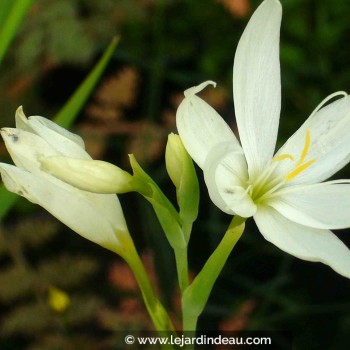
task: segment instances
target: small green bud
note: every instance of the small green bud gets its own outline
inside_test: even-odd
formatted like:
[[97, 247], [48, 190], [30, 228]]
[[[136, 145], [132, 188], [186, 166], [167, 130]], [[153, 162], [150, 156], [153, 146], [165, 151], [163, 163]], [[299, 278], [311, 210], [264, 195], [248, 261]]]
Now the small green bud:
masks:
[[132, 175], [118, 167], [107, 162], [98, 160], [87, 160], [77, 159], [61, 156], [55, 156], [53, 157], [41, 157], [39, 160], [41, 164], [41, 169], [46, 172], [75, 187], [90, 192], [104, 194], [126, 193], [127, 192], [133, 191], [132, 181], [133, 179]]
[[177, 199], [180, 210], [180, 216], [186, 224], [191, 224], [196, 218], [198, 213], [199, 197], [199, 187], [196, 172], [191, 158], [185, 148], [179, 135], [171, 133], [168, 137], [168, 142], [166, 148], [165, 158], [166, 162], [166, 167], [169, 175], [176, 188], [177, 194]]
[[184, 174], [184, 169], [187, 159], [188, 155], [179, 136], [171, 132], [168, 136], [168, 141], [166, 147], [165, 157], [166, 163], [166, 167], [169, 175], [176, 188], [179, 188]]

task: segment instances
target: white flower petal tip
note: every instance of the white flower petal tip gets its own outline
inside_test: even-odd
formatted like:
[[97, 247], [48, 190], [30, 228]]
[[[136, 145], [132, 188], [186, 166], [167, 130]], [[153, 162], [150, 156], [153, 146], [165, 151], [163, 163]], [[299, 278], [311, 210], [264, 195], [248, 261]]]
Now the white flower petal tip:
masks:
[[211, 85], [215, 88], [217, 84], [215, 82], [211, 81], [206, 81], [196, 86], [190, 88], [184, 91], [184, 94], [186, 98], [188, 98], [194, 95], [195, 95], [200, 92], [204, 89], [209, 85]]
[[27, 120], [27, 119], [24, 112], [23, 107], [24, 106], [19, 106], [16, 111], [15, 114], [15, 119]]
[[275, 15], [278, 14], [282, 14], [282, 6], [280, 1], [278, 0], [264, 0], [255, 12], [258, 13], [259, 10], [260, 12], [263, 8], [267, 10], [265, 11], [275, 11]]
[[176, 123], [179, 134], [184, 145], [187, 151], [196, 163], [202, 168], [207, 155], [213, 147], [219, 143], [226, 142], [234, 144], [240, 148], [239, 144], [231, 128], [213, 108], [202, 99], [195, 94], [200, 91], [210, 84], [215, 85], [213, 81], [207, 81], [199, 85], [186, 90], [184, 99], [181, 103], [176, 114]]

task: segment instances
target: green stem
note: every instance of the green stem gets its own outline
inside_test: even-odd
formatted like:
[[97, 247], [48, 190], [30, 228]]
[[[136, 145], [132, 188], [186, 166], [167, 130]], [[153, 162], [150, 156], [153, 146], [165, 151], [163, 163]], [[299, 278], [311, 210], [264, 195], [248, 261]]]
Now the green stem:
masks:
[[244, 231], [245, 221], [246, 220], [236, 215], [231, 222], [224, 236], [216, 249], [212, 254], [192, 283], [185, 291], [182, 298], [183, 312], [183, 327], [184, 331], [195, 331], [198, 317], [202, 312], [207, 302], [212, 289], [230, 254], [232, 250]]
[[182, 295], [188, 286], [189, 285], [188, 270], [187, 246], [183, 248], [178, 248], [174, 249], [178, 279], [181, 292]]
[[132, 271], [140, 288], [145, 305], [157, 331], [163, 336], [175, 333], [173, 325], [166, 311], [161, 303], [155, 295], [153, 289], [142, 262], [138, 254], [131, 238], [128, 234], [122, 237], [123, 243], [123, 251], [118, 250], [117, 253], [123, 257], [128, 264]]

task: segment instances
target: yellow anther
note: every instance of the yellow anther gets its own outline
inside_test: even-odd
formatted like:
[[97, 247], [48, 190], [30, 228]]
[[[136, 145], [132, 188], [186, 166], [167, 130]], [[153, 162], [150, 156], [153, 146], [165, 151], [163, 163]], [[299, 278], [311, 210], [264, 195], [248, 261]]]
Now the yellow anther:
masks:
[[292, 155], [288, 154], [283, 154], [276, 156], [271, 160], [275, 161], [279, 161], [287, 159], [291, 159], [289, 160], [294, 161], [294, 157]]
[[313, 164], [316, 160], [317, 159], [313, 159], [301, 165], [296, 167], [296, 169], [295, 169], [287, 175], [286, 174], [285, 178], [287, 182], [290, 181], [306, 169]]
[[304, 161], [308, 153], [310, 146], [311, 137], [310, 133], [310, 129], [306, 129], [306, 134], [304, 147], [299, 160], [297, 164], [297, 166], [301, 165]]

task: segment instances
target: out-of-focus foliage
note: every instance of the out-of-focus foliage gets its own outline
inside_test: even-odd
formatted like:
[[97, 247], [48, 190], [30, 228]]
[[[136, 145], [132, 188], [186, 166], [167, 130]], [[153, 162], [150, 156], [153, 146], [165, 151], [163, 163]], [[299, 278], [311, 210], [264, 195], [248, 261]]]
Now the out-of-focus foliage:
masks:
[[[232, 64], [236, 46], [251, 13], [259, 4], [259, 0], [62, 0], [36, 0], [2, 65], [0, 84], [1, 126], [12, 126], [15, 107], [23, 103], [27, 114], [54, 115], [88, 72], [114, 35], [121, 35], [121, 42], [102, 82], [72, 128], [84, 137], [88, 150], [95, 158], [104, 159], [128, 169], [126, 153], [135, 153], [136, 157], [171, 198], [176, 199], [165, 170], [163, 154], [167, 133], [175, 130], [175, 113], [184, 89], [210, 78], [218, 82], [217, 89], [207, 89], [202, 96], [224, 116], [235, 130], [232, 94]], [[42, 210], [20, 201], [2, 223], [0, 244], [0, 348], [51, 349], [124, 349], [117, 333], [121, 330], [150, 329], [151, 325], [128, 269], [110, 253], [90, 244], [46, 216]], [[264, 240], [251, 222], [237, 245], [211, 296], [208, 306], [200, 320], [200, 329], [207, 330], [281, 329], [292, 331], [295, 349], [349, 349], [350, 309], [349, 282], [321, 264], [304, 262], [283, 253]], [[350, 28], [350, 2], [346, 0], [282, 0], [283, 18], [281, 33], [282, 111], [279, 142], [283, 143], [307, 117], [323, 98], [337, 90], [350, 91], [350, 50], [348, 43]], [[173, 257], [149, 205], [132, 193], [120, 197], [132, 235], [140, 251], [151, 251], [154, 261], [149, 268], [165, 304], [173, 310], [174, 319], [178, 321], [178, 304]], [[217, 244], [230, 219], [211, 204], [202, 181], [200, 217], [195, 224], [190, 246], [190, 266], [195, 274]], [[65, 291], [71, 297], [71, 306], [62, 314], [55, 313], [47, 304], [47, 289], [51, 284]], [[350, 232], [342, 231], [338, 235], [350, 247]], [[8, 159], [4, 147], [0, 142], [0, 158]], [[350, 176], [349, 166], [337, 178]]]
[[[1, 317], [1, 326], [0, 336], [4, 338], [21, 335], [40, 342], [43, 335], [48, 336], [50, 332], [56, 333], [54, 325], [63, 321], [63, 315], [57, 315], [48, 305], [48, 293], [50, 286], [59, 286], [67, 291], [72, 301], [72, 305], [65, 311], [64, 318], [67, 322], [76, 325], [90, 320], [96, 314], [96, 309], [101, 302], [87, 289], [82, 295], [78, 288], [95, 274], [98, 268], [98, 262], [89, 256], [75, 256], [71, 253], [60, 250], [46, 256], [42, 254], [53, 243], [59, 228], [58, 222], [45, 218], [31, 218], [14, 225], [3, 226], [1, 230], [1, 257], [2, 261], [0, 279], [0, 301], [4, 308]], [[35, 258], [36, 254], [40, 255], [40, 259]], [[75, 312], [80, 308], [83, 312]]]

